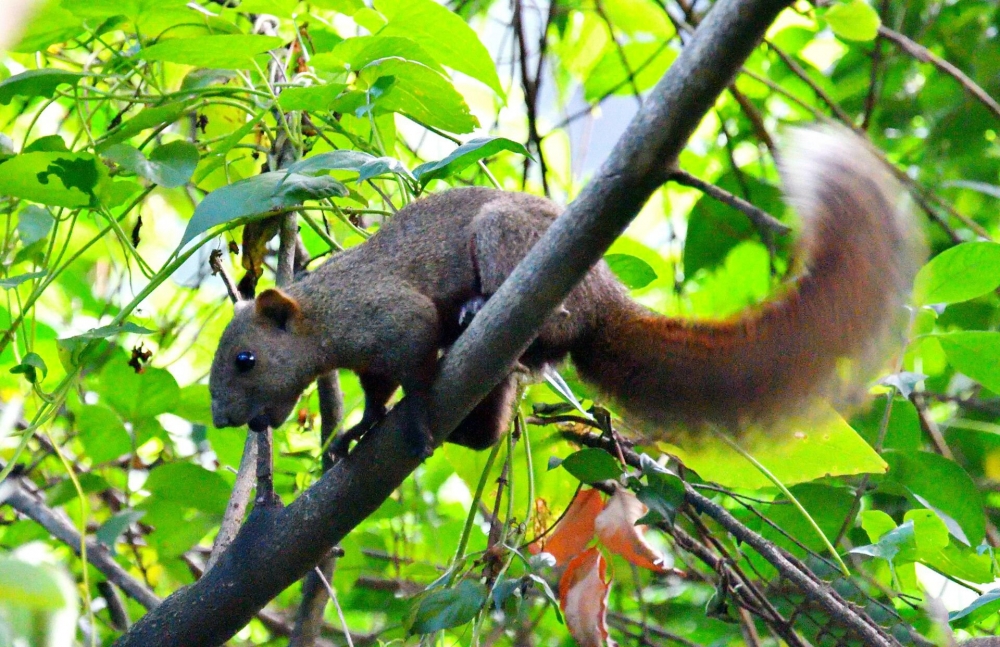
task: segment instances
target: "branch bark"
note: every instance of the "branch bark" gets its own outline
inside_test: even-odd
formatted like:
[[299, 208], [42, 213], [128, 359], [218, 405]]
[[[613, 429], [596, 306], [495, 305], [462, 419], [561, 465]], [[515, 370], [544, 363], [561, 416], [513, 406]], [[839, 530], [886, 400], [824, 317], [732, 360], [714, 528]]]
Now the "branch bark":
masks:
[[[635, 216], [653, 191], [664, 181], [690, 135], [763, 36], [766, 29], [791, 0], [719, 0], [629, 126], [614, 152], [580, 196], [553, 225], [476, 317], [445, 358], [431, 394], [431, 430], [439, 444], [486, 393], [507, 374], [543, 322]], [[247, 623], [256, 611], [318, 563], [334, 545], [377, 508], [420, 463], [407, 451], [403, 431], [409, 406], [403, 401], [343, 459], [287, 508], [265, 516], [254, 513], [212, 570], [196, 583], [175, 593], [142, 619], [117, 643], [120, 647], [170, 645], [221, 645]]]

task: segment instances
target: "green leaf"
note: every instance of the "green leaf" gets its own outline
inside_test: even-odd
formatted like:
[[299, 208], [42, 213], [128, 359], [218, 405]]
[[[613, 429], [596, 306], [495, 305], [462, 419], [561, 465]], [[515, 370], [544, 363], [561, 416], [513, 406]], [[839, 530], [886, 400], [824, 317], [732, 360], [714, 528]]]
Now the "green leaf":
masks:
[[911, 549], [915, 546], [914, 537], [914, 526], [912, 521], [908, 521], [902, 525], [887, 532], [874, 544], [856, 547], [848, 552], [876, 557], [892, 562], [903, 549]]
[[287, 87], [280, 93], [278, 104], [286, 111], [298, 110], [302, 111], [319, 112], [328, 111], [334, 102], [347, 86], [343, 84], [334, 83], [307, 87]]
[[919, 305], [944, 303], [949, 304], [970, 300], [992, 291], [1000, 284], [1000, 244], [991, 242], [965, 242], [950, 248], [933, 258], [918, 272], [914, 286], [914, 302]]
[[114, 553], [115, 544], [120, 536], [126, 531], [129, 526], [143, 517], [147, 513], [141, 510], [129, 509], [116, 514], [102, 524], [94, 534], [98, 542], [108, 547]]
[[0, 104], [8, 105], [15, 96], [40, 97], [52, 98], [58, 86], [66, 84], [74, 86], [86, 75], [79, 73], [50, 68], [28, 70], [10, 77], [0, 82]]
[[147, 61], [164, 61], [206, 68], [251, 69], [254, 56], [282, 46], [285, 40], [275, 36], [253, 35], [227, 35], [204, 36], [197, 38], [175, 39], [164, 41], [140, 50], [135, 56]]
[[473, 29], [459, 16], [434, 0], [378, 0], [374, 7], [388, 18], [388, 24], [375, 35], [383, 37], [394, 36], [409, 39], [417, 43], [439, 62], [482, 82], [500, 95], [505, 96], [493, 60]]
[[58, 135], [49, 135], [36, 139], [23, 149], [21, 153], [38, 152], [70, 152], [63, 138]]
[[150, 499], [157, 499], [156, 504], [171, 506], [179, 510], [192, 508], [216, 517], [221, 517], [225, 510], [230, 490], [225, 480], [219, 474], [190, 463], [176, 462], [163, 465], [152, 470], [143, 488], [151, 493]]
[[65, 596], [50, 567], [32, 565], [9, 556], [0, 556], [0, 602], [9, 603], [35, 610], [51, 610], [63, 608], [67, 603]]
[[115, 335], [128, 333], [135, 334], [153, 334], [155, 331], [140, 326], [132, 322], [127, 321], [119, 325], [108, 325], [92, 329], [80, 335], [75, 336], [76, 339], [86, 340], [101, 339], [107, 338]]
[[932, 509], [941, 511], [957, 523], [965, 535], [953, 533], [957, 539], [974, 546], [979, 544], [985, 536], [985, 519], [980, 494], [973, 480], [958, 464], [940, 455], [917, 451], [902, 452], [898, 451], [886, 451], [885, 456], [890, 468], [886, 479], [900, 485]]
[[179, 388], [173, 376], [165, 369], [148, 367], [140, 374], [127, 364], [124, 357], [117, 357], [101, 370], [98, 392], [102, 403], [109, 405], [126, 420], [134, 423], [172, 410], [179, 398]]
[[55, 43], [64, 42], [82, 33], [83, 29], [80, 20], [71, 13], [54, 2], [39, 4], [40, 9], [32, 20], [26, 21], [25, 29], [20, 41], [10, 50], [21, 53], [32, 53], [43, 50]]
[[43, 271], [38, 271], [1, 279], [0, 280], [0, 288], [5, 289], [12, 289], [25, 282], [31, 280], [44, 277], [47, 274]]
[[637, 498], [648, 507], [649, 513], [636, 523], [654, 524], [662, 520], [672, 524], [676, 515], [677, 510], [683, 505], [685, 498], [684, 484], [678, 475], [662, 467], [643, 453], [640, 457], [643, 474], [647, 480], [647, 485], [641, 487], [636, 493]]
[[19, 212], [18, 217], [17, 231], [22, 244], [26, 247], [48, 236], [54, 224], [55, 220], [48, 210], [36, 205], [28, 205]]
[[369, 154], [360, 151], [348, 150], [337, 150], [312, 156], [299, 161], [288, 166], [286, 170], [288, 173], [313, 174], [323, 171], [336, 170], [348, 170], [359, 171], [364, 166], [377, 158]]
[[971, 603], [963, 609], [949, 613], [948, 619], [950, 623], [981, 610], [976, 616], [982, 616], [991, 615], [1000, 609], [1000, 588], [995, 588], [979, 596]]
[[470, 165], [505, 150], [526, 156], [530, 155], [522, 144], [503, 137], [483, 137], [473, 139], [458, 147], [450, 154], [441, 160], [422, 164], [414, 169], [413, 174], [423, 185], [434, 179], [438, 179], [455, 175]]
[[35, 384], [39, 381], [38, 372], [41, 371], [42, 380], [47, 374], [47, 367], [43, 359], [37, 354], [32, 352], [27, 354], [22, 358], [21, 363], [10, 369], [9, 373], [16, 374], [23, 374], [31, 384]]
[[182, 237], [180, 245], [184, 245], [195, 237], [213, 227], [239, 219], [265, 214], [278, 209], [299, 205], [306, 200], [315, 200], [335, 196], [345, 196], [348, 192], [343, 184], [328, 176], [312, 177], [296, 173], [270, 172], [254, 176], [217, 189], [206, 196], [197, 207]]
[[863, 0], [850, 0], [833, 6], [823, 16], [834, 33], [842, 39], [856, 41], [870, 41], [876, 38], [881, 21], [877, 12]]
[[482, 584], [465, 579], [452, 589], [433, 591], [420, 599], [410, 634], [425, 634], [462, 625], [472, 620], [483, 607], [486, 601], [486, 589]]
[[637, 257], [625, 254], [607, 254], [604, 259], [615, 274], [629, 289], [640, 289], [648, 285], [658, 277], [650, 265]]
[[1000, 333], [984, 331], [963, 331], [936, 335], [936, 336], [950, 363], [956, 370], [979, 382], [994, 392], [1000, 393]]
[[[470, 132], [479, 125], [478, 120], [471, 113], [462, 95], [457, 92], [451, 82], [439, 73], [424, 65], [398, 58], [384, 58], [370, 64], [359, 72], [359, 81], [371, 87], [376, 108], [384, 112], [398, 112], [421, 124], [460, 134]], [[387, 79], [392, 82], [388, 89], [384, 89]], [[376, 93], [379, 88], [385, 90], [380, 94]]]
[[[46, 502], [52, 507], [60, 506], [79, 498], [79, 494], [72, 480], [65, 478], [46, 492]], [[80, 489], [84, 495], [103, 492], [112, 487], [107, 480], [91, 472], [77, 474]]]
[[[866, 473], [884, 473], [888, 465], [842, 418], [831, 410], [822, 413], [823, 404], [817, 403], [812, 408], [819, 417], [785, 421], [779, 430], [747, 429], [744, 435], [757, 441], [748, 448], [749, 453], [783, 483], [788, 486], [825, 477]], [[733, 451], [730, 446], [707, 436], [691, 447], [675, 447], [670, 451], [704, 479], [727, 487], [755, 489], [771, 487], [772, 483], [747, 460]]]
[[354, 37], [346, 39], [337, 44], [329, 53], [316, 55], [311, 62], [317, 68], [341, 73], [346, 70], [357, 71], [374, 61], [388, 57], [396, 57], [420, 63], [440, 72], [445, 72], [440, 64], [421, 46], [409, 38], [378, 35]]
[[171, 188], [184, 185], [191, 177], [199, 161], [199, 154], [197, 148], [189, 142], [179, 140], [156, 147], [148, 158], [139, 150], [126, 144], [117, 144], [107, 148], [102, 152], [105, 156], [126, 169], [165, 188]]
[[413, 176], [401, 161], [390, 157], [380, 157], [371, 160], [362, 166], [359, 170], [358, 182], [362, 182], [368, 179], [383, 175], [394, 174], [413, 180]]
[[570, 455], [562, 461], [561, 466], [580, 481], [588, 484], [608, 480], [616, 480], [622, 475], [622, 469], [617, 460], [604, 450], [596, 448], [585, 448]]
[[83, 446], [87, 457], [95, 464], [102, 464], [116, 459], [132, 452], [133, 448], [132, 440], [122, 421], [116, 413], [108, 407], [100, 405], [85, 405], [77, 412], [76, 425], [79, 431], [78, 438]]
[[46, 152], [32, 152], [18, 155], [0, 165], [0, 194], [16, 197], [48, 205], [72, 208], [90, 205], [92, 194], [100, 179], [94, 156], [86, 153]]
[[131, 119], [127, 120], [98, 143], [97, 150], [102, 151], [113, 145], [124, 141], [140, 133], [145, 130], [174, 122], [184, 114], [194, 101], [189, 99], [181, 101], [170, 102], [159, 106], [146, 108], [141, 111]]

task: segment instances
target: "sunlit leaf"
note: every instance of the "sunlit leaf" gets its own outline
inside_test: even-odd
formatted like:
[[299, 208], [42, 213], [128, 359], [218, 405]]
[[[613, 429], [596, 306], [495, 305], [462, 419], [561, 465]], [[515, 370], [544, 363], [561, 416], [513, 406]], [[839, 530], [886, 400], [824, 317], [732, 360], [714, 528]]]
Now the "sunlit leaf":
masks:
[[974, 379], [995, 392], [1000, 392], [1000, 333], [987, 331], [960, 331], [936, 336], [950, 363], [955, 369]]
[[458, 134], [470, 132], [478, 125], [478, 120], [471, 113], [462, 95], [457, 92], [450, 81], [433, 69], [418, 63], [398, 58], [384, 58], [369, 64], [359, 72], [359, 79], [372, 88], [381, 80], [393, 81], [388, 88], [375, 98], [375, 106], [382, 111], [398, 112], [422, 124]]
[[148, 158], [140, 151], [125, 144], [117, 144], [104, 150], [104, 156], [136, 174], [166, 188], [171, 188], [184, 185], [191, 177], [199, 161], [198, 149], [188, 142], [178, 140], [155, 148]]
[[877, 12], [865, 0], [849, 0], [832, 6], [823, 16], [835, 34], [843, 39], [857, 41], [872, 41], [877, 35], [881, 21]]
[[426, 184], [431, 180], [455, 175], [470, 165], [505, 150], [526, 156], [529, 154], [522, 144], [503, 137], [485, 137], [473, 139], [460, 146], [443, 159], [422, 164], [414, 169], [413, 174], [422, 184]]
[[956, 303], [975, 298], [993, 290], [1000, 284], [1000, 244], [991, 242], [966, 242], [950, 248], [935, 257], [922, 268], [917, 275], [914, 286], [914, 301], [921, 305], [941, 303]]
[[892, 451], [884, 453], [890, 467], [887, 477], [956, 521], [965, 533], [958, 538], [974, 546], [979, 544], [985, 535], [985, 520], [982, 501], [974, 481], [957, 463], [937, 454], [918, 451], [903, 452]]
[[16, 156], [0, 164], [0, 194], [17, 197], [52, 206], [71, 207], [81, 207], [90, 204], [92, 195], [99, 181], [99, 175], [94, 156], [88, 153], [48, 152], [32, 152]]
[[[747, 447], [750, 454], [767, 468], [786, 486], [828, 476], [886, 472], [887, 464], [841, 417], [830, 410], [823, 411], [825, 405], [817, 403], [812, 408], [817, 411], [816, 419], [788, 420], [777, 430], [749, 432], [745, 435], [754, 442]], [[749, 462], [732, 450], [730, 446], [712, 438], [700, 438], [696, 446], [671, 448], [670, 453], [677, 455], [683, 463], [698, 473], [704, 479], [730, 487], [751, 489], [769, 487], [773, 484]]]
[[296, 173], [270, 172], [248, 178], [220, 188], [207, 195], [197, 207], [181, 239], [181, 246], [212, 227], [243, 218], [260, 215], [286, 207], [298, 205], [307, 200], [316, 200], [328, 197], [348, 195], [347, 189], [339, 182], [328, 176], [312, 177]]
[[97, 151], [102, 151], [113, 145], [124, 141], [136, 135], [145, 130], [163, 125], [172, 123], [181, 117], [191, 106], [192, 100], [171, 101], [160, 106], [145, 108], [133, 117], [123, 122], [121, 126], [110, 132], [97, 146]]
[[132, 322], [127, 321], [119, 325], [109, 325], [95, 328], [76, 336], [76, 338], [86, 340], [107, 338], [115, 335], [128, 333], [133, 334], [153, 334], [155, 331], [138, 325]]
[[446, 7], [431, 0], [378, 0], [374, 6], [389, 19], [388, 24], [375, 35], [385, 37], [392, 36], [410, 39], [417, 43], [439, 62], [483, 82], [501, 96], [505, 94], [501, 85], [492, 58], [473, 29], [459, 16]]
[[655, 271], [644, 261], [634, 256], [623, 254], [608, 254], [604, 258], [608, 265], [618, 278], [630, 289], [640, 289], [646, 286], [657, 278]]
[[0, 82], [0, 104], [8, 105], [15, 96], [34, 97], [53, 97], [57, 88], [61, 85], [75, 86], [84, 75], [80, 73], [51, 68], [44, 68], [26, 71], [8, 78]]
[[208, 68], [251, 69], [254, 56], [282, 46], [284, 42], [280, 37], [259, 35], [235, 35], [227, 34], [205, 36], [198, 38], [176, 39], [166, 40], [140, 50], [135, 56], [147, 61], [164, 61]]
[[283, 90], [279, 97], [279, 105], [286, 110], [298, 110], [314, 112], [320, 112], [329, 110], [333, 103], [347, 86], [343, 84], [331, 83], [333, 84], [317, 85], [306, 87], [290, 87]]

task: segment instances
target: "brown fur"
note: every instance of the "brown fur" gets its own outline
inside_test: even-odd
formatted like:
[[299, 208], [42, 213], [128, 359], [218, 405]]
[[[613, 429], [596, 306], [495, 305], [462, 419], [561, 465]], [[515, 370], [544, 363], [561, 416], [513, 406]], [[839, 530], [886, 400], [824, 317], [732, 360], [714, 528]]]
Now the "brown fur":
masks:
[[[551, 316], [521, 361], [533, 370], [570, 355], [582, 375], [637, 416], [654, 423], [713, 423], [732, 428], [789, 413], [811, 396], [842, 393], [845, 360], [849, 360], [848, 385], [866, 379], [883, 360], [878, 348], [900, 311], [920, 259], [914, 224], [899, 203], [899, 189], [865, 142], [841, 129], [797, 130], [783, 172], [790, 198], [803, 216], [804, 229], [799, 246], [802, 270], [777, 299], [726, 322], [690, 322], [664, 317], [633, 302], [603, 262], [594, 267], [566, 299], [563, 310]], [[538, 197], [470, 187], [435, 194], [405, 207], [365, 244], [338, 255], [314, 273], [288, 287], [286, 293], [263, 293], [264, 307], [240, 308], [219, 344], [210, 380], [216, 426], [239, 425], [261, 416], [271, 425], [281, 424], [308, 383], [325, 372], [343, 367], [360, 373], [367, 396], [364, 428], [352, 430], [355, 437], [379, 417], [396, 386], [420, 396], [434, 379], [437, 355], [457, 338], [460, 310], [472, 298], [492, 295], [560, 211], [553, 203]], [[451, 440], [477, 448], [490, 446], [508, 425], [515, 388], [509, 377], [462, 424]], [[258, 366], [241, 375], [233, 364], [241, 349], [255, 353]]]

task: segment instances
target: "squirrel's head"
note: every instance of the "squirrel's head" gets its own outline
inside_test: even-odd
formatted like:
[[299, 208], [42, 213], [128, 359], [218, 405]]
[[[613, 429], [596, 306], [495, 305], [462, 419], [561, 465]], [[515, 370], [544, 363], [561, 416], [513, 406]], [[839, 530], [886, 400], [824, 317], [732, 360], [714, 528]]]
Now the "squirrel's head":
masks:
[[296, 300], [279, 289], [264, 290], [254, 301], [239, 302], [232, 320], [223, 333], [212, 364], [209, 382], [212, 404], [213, 425], [220, 427], [248, 425], [257, 432], [267, 426], [277, 427], [288, 417], [302, 392], [318, 375], [317, 349], [312, 342], [309, 327]]

